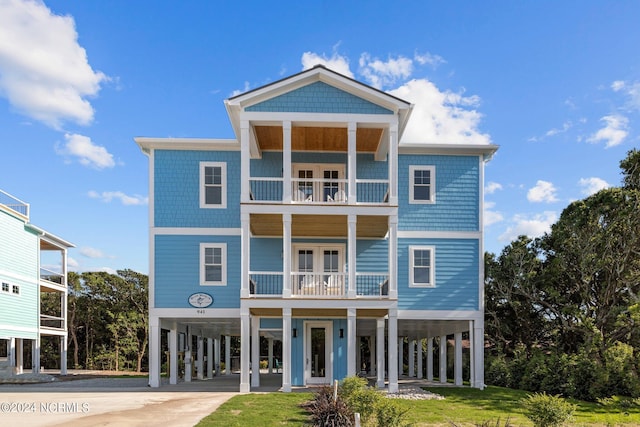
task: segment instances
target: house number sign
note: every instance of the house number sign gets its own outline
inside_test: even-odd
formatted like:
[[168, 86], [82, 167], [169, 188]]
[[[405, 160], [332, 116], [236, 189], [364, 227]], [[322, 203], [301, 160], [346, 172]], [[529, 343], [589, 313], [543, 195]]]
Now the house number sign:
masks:
[[206, 293], [195, 293], [190, 295], [188, 301], [191, 306], [197, 308], [205, 308], [210, 306], [214, 301], [212, 296]]

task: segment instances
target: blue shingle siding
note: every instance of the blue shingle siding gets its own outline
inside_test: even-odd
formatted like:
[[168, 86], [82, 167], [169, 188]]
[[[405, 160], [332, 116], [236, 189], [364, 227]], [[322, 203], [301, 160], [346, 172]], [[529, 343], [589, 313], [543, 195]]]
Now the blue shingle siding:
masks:
[[246, 108], [246, 111], [261, 112], [294, 112], [327, 113], [368, 114], [393, 114], [393, 112], [387, 109], [334, 87], [322, 82], [316, 82]]
[[[200, 151], [156, 150], [154, 154], [154, 223], [156, 227], [203, 227], [230, 228], [240, 227], [240, 153], [235, 151]], [[200, 162], [226, 162], [226, 187], [227, 209], [200, 209]]]
[[381, 240], [357, 240], [357, 250], [356, 267], [358, 272], [369, 272], [373, 273], [378, 272], [388, 273], [388, 241], [380, 239]]
[[[398, 179], [399, 217], [398, 230], [434, 231], [479, 231], [480, 164], [478, 156], [399, 155], [398, 164], [399, 175]], [[435, 166], [436, 182], [435, 204], [409, 204], [409, 167], [413, 165]]]
[[250, 270], [252, 271], [283, 272], [283, 261], [282, 257], [283, 249], [282, 239], [278, 238], [252, 238], [250, 242]]
[[[475, 239], [398, 239], [398, 309], [427, 310], [479, 310], [479, 241]], [[409, 287], [409, 246], [435, 246], [435, 288], [423, 288]]]
[[358, 154], [357, 157], [356, 169], [357, 179], [375, 179], [386, 180], [389, 178], [388, 169], [388, 162], [376, 161], [375, 162], [373, 154]]
[[[192, 308], [188, 302], [188, 296], [199, 291], [213, 295], [214, 302], [211, 308], [240, 308], [240, 276], [241, 240], [239, 236], [204, 236], [156, 235], [155, 240], [155, 287], [155, 308]], [[226, 243], [227, 255], [227, 286], [200, 286], [200, 243]]]

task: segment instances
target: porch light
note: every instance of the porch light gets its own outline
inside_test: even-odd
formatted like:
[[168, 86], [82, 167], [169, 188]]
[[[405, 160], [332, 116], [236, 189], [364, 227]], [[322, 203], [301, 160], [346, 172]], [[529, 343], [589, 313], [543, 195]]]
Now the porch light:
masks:
[[292, 337], [295, 338], [297, 337], [297, 330], [298, 329], [294, 328], [292, 330]]
[[339, 330], [339, 336], [340, 338], [344, 338], [344, 330], [345, 329], [341, 328]]

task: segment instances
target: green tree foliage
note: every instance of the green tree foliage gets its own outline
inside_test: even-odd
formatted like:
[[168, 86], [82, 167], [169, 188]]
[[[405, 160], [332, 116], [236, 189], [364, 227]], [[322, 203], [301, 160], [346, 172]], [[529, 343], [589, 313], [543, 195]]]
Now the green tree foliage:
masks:
[[[143, 371], [147, 368], [148, 320], [148, 276], [126, 269], [113, 274], [105, 272], [85, 272], [80, 274], [72, 272], [68, 273], [68, 284], [69, 288], [67, 309], [69, 341], [70, 367], [75, 368]], [[51, 301], [52, 311], [56, 305]]]
[[497, 383], [537, 391], [543, 391], [592, 400], [617, 394], [637, 397], [640, 393], [640, 204], [640, 152], [634, 149], [620, 162], [623, 186], [604, 189], [584, 199], [573, 202], [565, 209], [549, 233], [536, 241], [522, 236], [505, 248], [498, 258], [489, 253], [485, 255], [486, 331], [494, 356], [487, 358], [487, 375]]

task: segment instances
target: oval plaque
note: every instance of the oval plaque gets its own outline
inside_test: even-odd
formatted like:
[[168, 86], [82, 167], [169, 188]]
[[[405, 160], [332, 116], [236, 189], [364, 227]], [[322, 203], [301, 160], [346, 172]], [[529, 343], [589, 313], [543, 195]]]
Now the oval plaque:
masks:
[[194, 293], [189, 297], [188, 301], [191, 306], [198, 308], [205, 308], [209, 306], [213, 303], [213, 298], [211, 295], [204, 293]]

